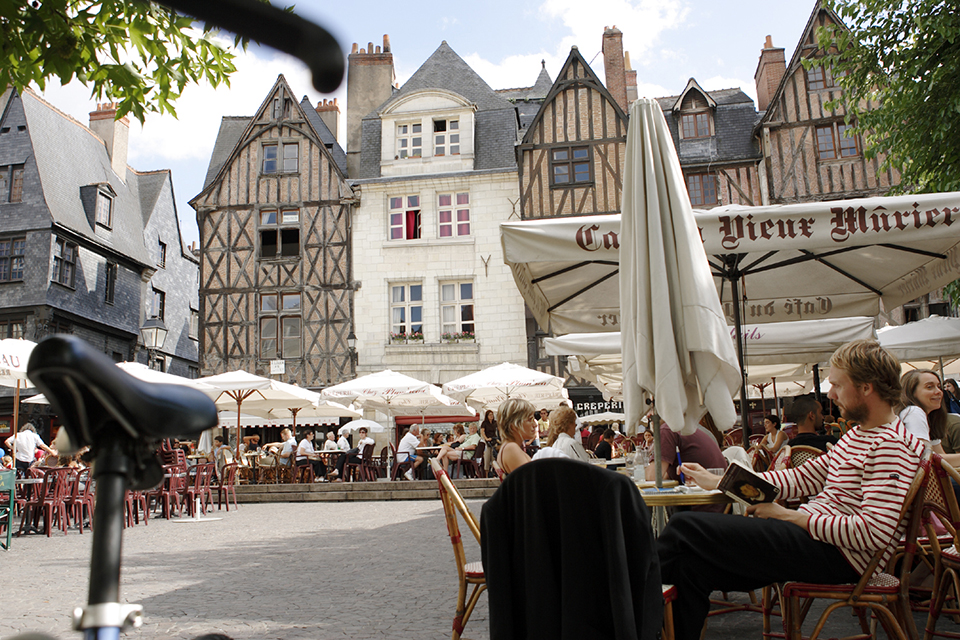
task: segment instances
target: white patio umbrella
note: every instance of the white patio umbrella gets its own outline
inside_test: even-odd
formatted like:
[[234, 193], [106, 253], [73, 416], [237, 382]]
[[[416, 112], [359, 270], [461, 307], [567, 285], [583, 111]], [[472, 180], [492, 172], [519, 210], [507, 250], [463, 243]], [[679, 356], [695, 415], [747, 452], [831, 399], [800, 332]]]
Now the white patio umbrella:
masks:
[[271, 417], [282, 420], [292, 419], [294, 428], [296, 428], [296, 422], [298, 418], [308, 419], [313, 418], [335, 418], [344, 417], [359, 418], [363, 416], [360, 412], [336, 402], [320, 398], [318, 393], [317, 403], [304, 407], [298, 407], [275, 409], [269, 411]]
[[604, 412], [602, 413], [580, 416], [580, 423], [587, 425], [593, 425], [608, 424], [614, 422], [623, 422], [625, 419], [625, 414], [613, 412]]
[[527, 399], [539, 408], [554, 408], [569, 397], [562, 378], [551, 374], [534, 370], [514, 364], [505, 362], [443, 384], [443, 392], [454, 399], [464, 402], [478, 409], [487, 408], [495, 410], [506, 400], [512, 398]]
[[0, 344], [0, 385], [14, 388], [13, 424], [12, 422], [13, 444], [11, 455], [16, 460], [16, 439], [19, 417], [20, 391], [21, 387], [27, 388], [31, 386], [26, 373], [27, 364], [30, 355], [36, 343], [22, 339], [1, 339]]
[[211, 388], [204, 393], [212, 398], [219, 410], [232, 410], [238, 413], [237, 430], [237, 454], [238, 459], [242, 428], [238, 414], [246, 413], [271, 419], [270, 411], [309, 406], [318, 400], [318, 395], [314, 392], [291, 385], [239, 370], [198, 379]]
[[369, 433], [378, 433], [385, 432], [385, 427], [379, 423], [368, 419], [355, 419], [340, 427], [337, 435], [342, 435], [346, 433], [350, 433], [361, 428], [366, 428]]
[[[732, 396], [742, 376], [693, 215], [672, 138], [658, 103], [650, 98], [633, 102], [627, 138], [620, 245], [620, 316], [623, 368], [623, 390], [627, 433], [634, 433], [648, 408], [644, 400], [653, 395], [656, 415], [664, 419], [672, 430], [685, 434], [693, 433], [707, 410], [720, 429], [732, 427], [736, 417]], [[659, 447], [659, 428], [654, 422], [655, 447]], [[655, 465], [660, 486], [660, 465]]]
[[462, 407], [461, 415], [474, 412], [456, 401], [443, 395], [440, 387], [388, 369], [383, 371], [363, 376], [322, 390], [320, 396], [340, 402], [355, 402], [366, 408], [382, 410], [387, 414], [388, 420], [396, 415], [416, 415], [425, 416], [454, 410], [453, 416]]

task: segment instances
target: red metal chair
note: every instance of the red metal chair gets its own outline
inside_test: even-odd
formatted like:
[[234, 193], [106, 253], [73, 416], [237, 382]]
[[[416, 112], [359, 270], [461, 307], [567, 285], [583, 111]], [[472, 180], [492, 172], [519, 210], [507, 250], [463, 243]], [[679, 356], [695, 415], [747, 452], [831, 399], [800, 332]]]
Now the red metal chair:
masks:
[[73, 481], [70, 493], [66, 500], [67, 511], [70, 520], [77, 524], [80, 533], [83, 533], [85, 518], [91, 530], [93, 525], [94, 500], [93, 483], [90, 478], [90, 468], [79, 469]]
[[477, 445], [470, 459], [458, 458], [454, 463], [457, 469], [457, 477], [462, 478], [466, 477], [479, 478], [485, 477], [484, 471], [482, 465], [485, 446], [485, 442], [480, 441]]
[[398, 475], [402, 476], [405, 470], [413, 470], [414, 468], [412, 460], [408, 460], [400, 461], [398, 458], [398, 453], [394, 444], [391, 442], [389, 444], [394, 461], [391, 479], [395, 481], [398, 479]]
[[185, 500], [189, 516], [195, 516], [198, 503], [201, 513], [205, 514], [208, 500], [211, 507], [213, 503], [211, 481], [215, 471], [215, 463], [206, 463], [196, 465], [190, 469], [188, 478], [192, 481], [188, 483], [185, 492]]
[[35, 529], [39, 524], [39, 520], [42, 514], [46, 535], [50, 538], [55, 517], [59, 519], [59, 524], [65, 535], [67, 531], [67, 511], [65, 501], [69, 492], [70, 482], [76, 470], [67, 467], [45, 469], [40, 490], [35, 492], [32, 498], [26, 501], [19, 533], [23, 533], [26, 527], [32, 525]]
[[235, 490], [235, 485], [237, 480], [238, 468], [238, 463], [230, 463], [223, 467], [221, 476], [217, 487], [218, 495], [218, 510], [220, 510], [224, 501], [226, 502], [226, 509], [229, 513], [229, 507], [230, 497], [232, 494], [235, 508], [238, 508]]
[[344, 481], [374, 481], [376, 477], [372, 461], [372, 453], [375, 445], [370, 444], [366, 444], [359, 456], [360, 460], [356, 462], [352, 461], [348, 458], [344, 466]]

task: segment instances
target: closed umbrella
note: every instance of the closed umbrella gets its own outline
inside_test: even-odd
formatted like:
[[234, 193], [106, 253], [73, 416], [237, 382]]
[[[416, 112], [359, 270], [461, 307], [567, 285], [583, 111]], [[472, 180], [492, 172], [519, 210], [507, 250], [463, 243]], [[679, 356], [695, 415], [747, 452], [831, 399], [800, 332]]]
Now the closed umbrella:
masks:
[[[627, 427], [633, 432], [648, 409], [644, 401], [649, 394], [655, 398], [656, 414], [665, 419], [670, 428], [683, 434], [693, 433], [707, 410], [721, 430], [733, 426], [736, 416], [732, 399], [741, 376], [728, 329], [695, 222], [672, 138], [658, 103], [650, 98], [633, 102], [628, 130], [620, 242], [620, 318], [623, 365], [623, 389]], [[659, 445], [659, 429], [654, 425], [655, 446]]]

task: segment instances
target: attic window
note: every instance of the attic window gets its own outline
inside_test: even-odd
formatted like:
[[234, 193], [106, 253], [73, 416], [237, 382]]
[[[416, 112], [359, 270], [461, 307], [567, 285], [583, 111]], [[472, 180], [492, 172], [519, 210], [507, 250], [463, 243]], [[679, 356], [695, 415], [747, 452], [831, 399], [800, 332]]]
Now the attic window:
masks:
[[451, 119], [449, 120], [436, 120], [433, 122], [434, 128], [434, 156], [455, 155], [459, 155], [460, 149], [459, 120]]
[[680, 117], [680, 135], [682, 140], [711, 137], [714, 133], [713, 113], [703, 95], [692, 90], [682, 102]]
[[22, 201], [23, 187], [24, 165], [12, 165], [0, 166], [0, 203], [6, 202], [13, 203], [17, 203]]
[[96, 205], [95, 220], [97, 225], [110, 229], [112, 228], [112, 209], [113, 199], [107, 194], [102, 191], [98, 191]]
[[590, 152], [588, 147], [563, 147], [552, 149], [551, 154], [551, 170], [552, 186], [563, 187], [573, 184], [585, 184], [591, 182], [591, 171]]
[[[299, 147], [298, 143], [286, 143], [280, 144], [274, 142], [263, 144], [262, 167], [262, 173], [276, 173], [280, 172], [289, 173], [297, 172], [299, 168]], [[282, 151], [282, 157], [279, 155]]]
[[833, 70], [830, 67], [817, 66], [806, 69], [808, 90], [818, 90], [834, 88], [838, 86], [835, 82]]

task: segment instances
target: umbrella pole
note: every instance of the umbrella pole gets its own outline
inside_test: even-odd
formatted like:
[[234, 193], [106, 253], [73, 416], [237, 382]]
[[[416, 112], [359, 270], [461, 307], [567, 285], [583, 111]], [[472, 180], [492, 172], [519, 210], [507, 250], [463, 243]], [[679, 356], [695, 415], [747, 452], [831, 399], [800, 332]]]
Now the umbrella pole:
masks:
[[738, 273], [734, 270], [734, 277], [730, 278], [733, 304], [735, 332], [737, 353], [741, 376], [740, 410], [741, 420], [742, 442], [744, 449], [749, 450], [749, 437], [752, 430], [749, 425], [747, 404], [748, 402], [744, 347], [739, 279]]
[[774, 411], [777, 416], [782, 419], [780, 411], [780, 407], [779, 400], [777, 395], [776, 378], [772, 376], [772, 382], [774, 402]]
[[[941, 387], [943, 382], [945, 376], [944, 371], [944, 366], [942, 354], [939, 358], [940, 377], [941, 381]], [[18, 380], [18, 384], [19, 386], [19, 382]]]
[[239, 462], [240, 456], [240, 452], [239, 448], [240, 444], [242, 428], [241, 423], [241, 411], [242, 399], [241, 394], [237, 394], [237, 433], [236, 456], [236, 461]]
[[815, 399], [822, 404], [820, 385], [821, 387], [819, 364], [814, 362], [813, 371], [813, 375], [814, 391]]
[[14, 465], [16, 469], [17, 429], [18, 425], [19, 401], [19, 395], [20, 383], [19, 379], [16, 381], [15, 400], [13, 415], [13, 440], [12, 453]]
[[651, 421], [654, 439], [654, 454], [655, 476], [655, 484], [658, 490], [663, 488], [663, 484], [661, 454], [661, 443], [660, 432], [661, 420], [659, 415], [655, 408]]

